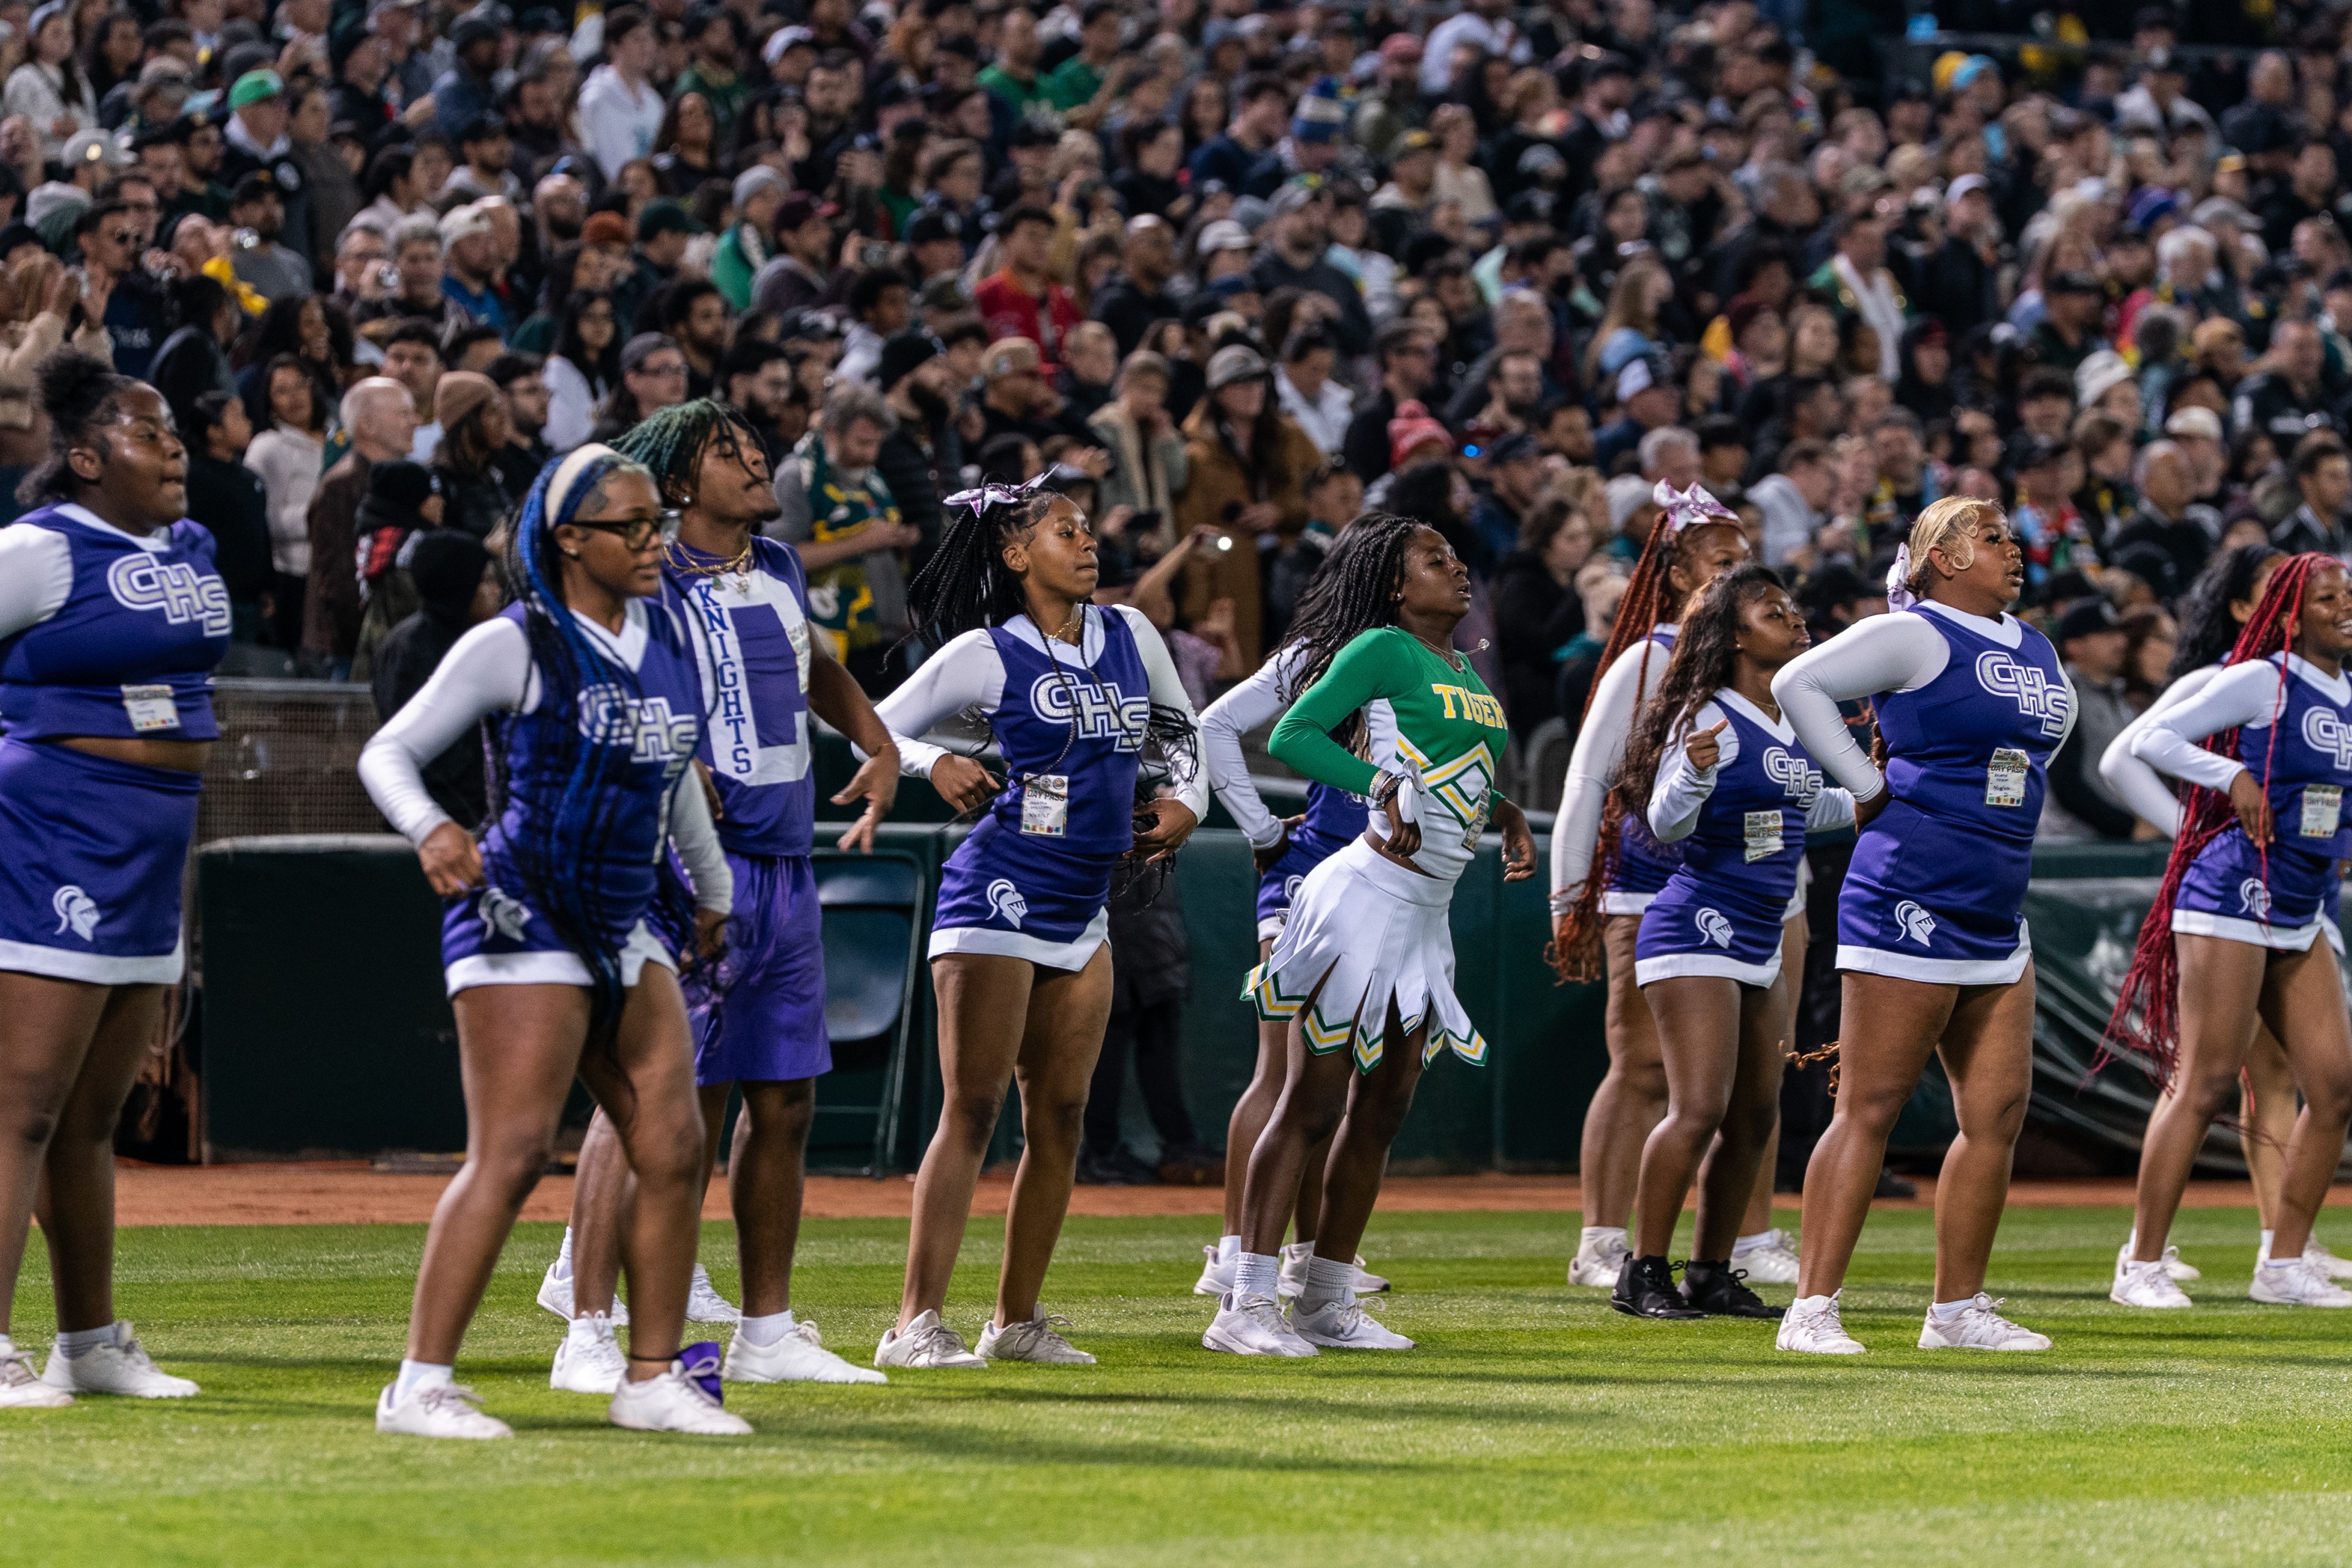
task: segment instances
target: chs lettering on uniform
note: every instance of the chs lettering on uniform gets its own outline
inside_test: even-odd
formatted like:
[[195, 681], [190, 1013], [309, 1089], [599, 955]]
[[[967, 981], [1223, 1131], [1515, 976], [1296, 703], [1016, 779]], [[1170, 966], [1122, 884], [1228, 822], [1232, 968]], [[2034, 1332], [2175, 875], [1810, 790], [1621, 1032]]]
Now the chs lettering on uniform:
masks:
[[2352, 726], [2347, 726], [2336, 713], [2314, 705], [2305, 710], [2302, 725], [2303, 737], [2315, 750], [2329, 754], [2339, 770], [2352, 771]]
[[1043, 721], [1074, 725], [1081, 738], [1114, 740], [1119, 751], [1138, 751], [1149, 726], [1149, 696], [1127, 696], [1090, 680], [1073, 680], [1059, 673], [1049, 673], [1036, 678], [1030, 692], [1030, 706]]
[[1824, 776], [1820, 769], [1810, 767], [1801, 758], [1781, 747], [1774, 747], [1764, 751], [1760, 763], [1768, 778], [1780, 784], [1788, 796], [1809, 807], [1818, 795], [1824, 783]]
[[2022, 714], [2041, 720], [2042, 733], [2050, 737], [2063, 735], [2071, 706], [2071, 697], [2063, 681], [2053, 683], [2042, 670], [2021, 663], [2007, 652], [1996, 650], [1979, 654], [1976, 667], [1979, 685], [1990, 694], [2014, 701]]
[[232, 612], [225, 584], [217, 576], [204, 572], [190, 562], [160, 562], [144, 553], [120, 557], [107, 573], [109, 591], [126, 609], [142, 612], [161, 610], [171, 625], [199, 622], [206, 637], [228, 635], [232, 629]]

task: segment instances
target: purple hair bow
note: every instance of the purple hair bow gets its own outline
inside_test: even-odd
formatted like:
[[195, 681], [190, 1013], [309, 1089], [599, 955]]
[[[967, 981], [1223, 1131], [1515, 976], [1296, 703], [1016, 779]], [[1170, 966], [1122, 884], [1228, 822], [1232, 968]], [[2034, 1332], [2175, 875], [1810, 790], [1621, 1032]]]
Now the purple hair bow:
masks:
[[1678, 534], [1689, 527], [1705, 522], [1726, 522], [1737, 526], [1738, 517], [1702, 486], [1695, 483], [1685, 490], [1675, 491], [1665, 480], [1659, 480], [1654, 488], [1653, 499], [1665, 510], [1670, 533]]
[[1017, 504], [1032, 498], [1051, 478], [1053, 470], [1049, 469], [1017, 486], [990, 483], [945, 497], [943, 505], [950, 507], [969, 507], [979, 512], [998, 506]]

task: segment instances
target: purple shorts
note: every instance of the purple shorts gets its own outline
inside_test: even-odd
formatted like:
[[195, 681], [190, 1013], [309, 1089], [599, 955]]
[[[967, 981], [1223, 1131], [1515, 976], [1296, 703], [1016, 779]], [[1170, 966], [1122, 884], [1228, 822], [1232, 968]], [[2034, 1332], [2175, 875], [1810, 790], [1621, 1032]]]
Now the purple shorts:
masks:
[[734, 903], [724, 964], [732, 979], [719, 998], [694, 1008], [698, 1084], [790, 1081], [817, 1077], [830, 1071], [832, 1059], [826, 1024], [822, 913], [810, 857], [748, 855], [730, 852], [727, 857], [734, 876]]

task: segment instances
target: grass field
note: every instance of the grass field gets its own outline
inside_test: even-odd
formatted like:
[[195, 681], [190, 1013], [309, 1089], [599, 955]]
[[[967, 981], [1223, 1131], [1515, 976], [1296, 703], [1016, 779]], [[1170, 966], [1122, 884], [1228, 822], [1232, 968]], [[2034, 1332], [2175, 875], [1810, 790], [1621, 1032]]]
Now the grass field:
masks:
[[[1913, 1350], [1926, 1298], [1931, 1217], [1921, 1211], [1875, 1215], [1848, 1295], [1847, 1324], [1873, 1351], [1848, 1362], [1777, 1355], [1768, 1324], [1639, 1324], [1560, 1282], [1574, 1216], [1423, 1214], [1380, 1218], [1366, 1249], [1398, 1286], [1384, 1320], [1423, 1342], [1415, 1354], [1242, 1363], [1199, 1350], [1205, 1304], [1188, 1294], [1207, 1224], [1185, 1219], [1073, 1220], [1048, 1291], [1101, 1366], [899, 1374], [888, 1388], [729, 1388], [759, 1436], [724, 1442], [626, 1434], [603, 1425], [600, 1401], [549, 1392], [544, 1373], [561, 1327], [530, 1301], [556, 1228], [519, 1232], [459, 1370], [519, 1431], [509, 1444], [434, 1444], [373, 1436], [369, 1406], [397, 1359], [421, 1227], [154, 1228], [122, 1233], [121, 1307], [164, 1364], [205, 1385], [186, 1405], [86, 1399], [74, 1410], [0, 1416], [0, 1561], [85, 1563], [432, 1563], [462, 1564], [828, 1563], [957, 1564], [1619, 1563], [2346, 1563], [2352, 1554], [2352, 1314], [2256, 1307], [2242, 1299], [2255, 1239], [2251, 1211], [2186, 1210], [2174, 1238], [2208, 1272], [2193, 1313], [2128, 1313], [2104, 1300], [2122, 1211], [2013, 1211], [1994, 1260], [1994, 1291], [2058, 1344], [2040, 1357]], [[904, 1224], [824, 1220], [804, 1233], [798, 1307], [854, 1358], [868, 1356], [898, 1293]], [[950, 1315], [969, 1332], [987, 1309], [996, 1237], [976, 1225]], [[48, 1291], [36, 1246], [20, 1296], [17, 1339], [47, 1347]], [[732, 1287], [731, 1238], [714, 1225], [705, 1245], [721, 1288]]]

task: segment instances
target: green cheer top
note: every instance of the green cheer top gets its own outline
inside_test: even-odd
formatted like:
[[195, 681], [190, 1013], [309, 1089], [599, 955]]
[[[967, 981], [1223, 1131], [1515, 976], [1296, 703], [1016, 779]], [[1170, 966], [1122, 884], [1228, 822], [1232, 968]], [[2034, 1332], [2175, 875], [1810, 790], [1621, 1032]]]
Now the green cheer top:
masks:
[[[1496, 798], [1494, 779], [1509, 731], [1503, 709], [1465, 658], [1458, 667], [1401, 627], [1363, 632], [1339, 652], [1323, 675], [1297, 700], [1275, 727], [1268, 748], [1274, 757], [1307, 778], [1360, 795], [1369, 794], [1379, 770], [1401, 761], [1418, 773], [1427, 791], [1421, 800], [1422, 848], [1412, 859], [1424, 872], [1448, 882], [1457, 879], [1475, 851]], [[1368, 761], [1332, 741], [1329, 733], [1357, 709], [1385, 704], [1396, 734], [1395, 753]], [[1387, 837], [1387, 814], [1375, 809], [1370, 815], [1370, 830], [1376, 838]]]

